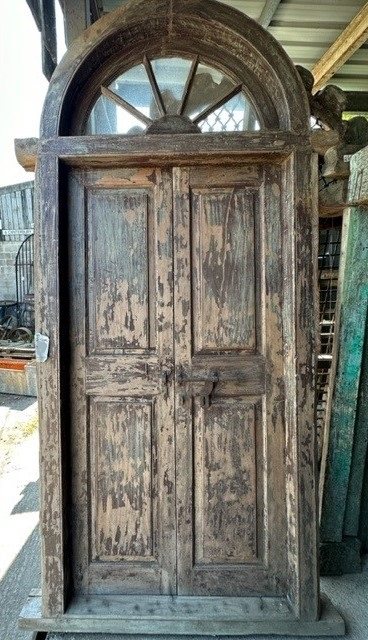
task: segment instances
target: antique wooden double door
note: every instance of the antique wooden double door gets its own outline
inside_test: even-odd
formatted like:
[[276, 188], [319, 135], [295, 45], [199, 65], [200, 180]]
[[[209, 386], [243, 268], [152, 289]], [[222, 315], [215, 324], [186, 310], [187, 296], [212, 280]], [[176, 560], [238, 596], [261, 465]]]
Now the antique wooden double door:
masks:
[[284, 440], [284, 395], [282, 347], [282, 165], [252, 163], [219, 165], [171, 168], [70, 169], [69, 179], [69, 274], [71, 369], [71, 482], [72, 506], [69, 515], [73, 532], [72, 560], [75, 592], [89, 594], [283, 595], [286, 589], [286, 528]]

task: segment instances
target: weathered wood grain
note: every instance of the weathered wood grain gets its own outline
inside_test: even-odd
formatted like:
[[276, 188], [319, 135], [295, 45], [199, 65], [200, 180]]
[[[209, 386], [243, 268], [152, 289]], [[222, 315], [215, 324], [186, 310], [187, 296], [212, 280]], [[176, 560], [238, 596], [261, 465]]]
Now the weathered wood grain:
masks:
[[294, 437], [298, 444], [297, 459], [298, 469], [295, 481], [298, 494], [298, 507], [299, 529], [298, 535], [299, 595], [299, 615], [302, 620], [317, 620], [320, 614], [318, 562], [317, 478], [317, 453], [315, 392], [316, 376], [317, 331], [318, 313], [317, 303], [318, 297], [317, 260], [318, 242], [318, 169], [317, 156], [312, 153], [303, 153], [298, 150], [295, 156], [294, 174], [295, 194], [295, 226], [294, 230], [295, 246], [295, 323], [296, 355], [295, 370], [296, 392], [296, 413], [294, 427]]
[[260, 411], [257, 419], [254, 405], [238, 402], [230, 407], [224, 402], [216, 402], [206, 411], [197, 400], [194, 418], [196, 426], [194, 434], [194, 510], [195, 514], [194, 533], [194, 561], [196, 565], [203, 563], [207, 565], [240, 564], [257, 561], [257, 546], [258, 542], [256, 500], [256, 486], [257, 459], [255, 430], [260, 428], [259, 419]]
[[[40, 618], [40, 598], [31, 598], [21, 614], [22, 629], [46, 629], [51, 631], [50, 636], [54, 640], [88, 640], [91, 633], [99, 639], [99, 634], [118, 634], [112, 636], [113, 640], [133, 639], [128, 634], [174, 637], [178, 634], [200, 636], [206, 635], [237, 636], [260, 634], [302, 636], [307, 634], [319, 636], [344, 635], [345, 627], [343, 620], [326, 598], [323, 602], [320, 619], [313, 623], [296, 620], [290, 610], [287, 601], [279, 598], [188, 598], [184, 597], [162, 598], [142, 597], [136, 596], [132, 598], [89, 598], [87, 602], [80, 597], [69, 613], [56, 619]], [[124, 624], [124, 634], [120, 633]]]
[[157, 487], [151, 483], [156, 481], [152, 469], [152, 449], [154, 441], [157, 437], [154, 431], [157, 427], [154, 420], [152, 403], [126, 398], [122, 401], [118, 401], [114, 398], [100, 398], [92, 402], [90, 418], [91, 441], [90, 446], [92, 519], [91, 526], [91, 561], [109, 562], [154, 559], [153, 505], [151, 496], [157, 492]]
[[309, 149], [309, 136], [298, 136], [291, 132], [275, 131], [260, 131], [255, 133], [246, 132], [207, 134], [196, 134], [186, 135], [183, 141], [183, 134], [132, 136], [73, 136], [42, 140], [40, 142], [40, 151], [55, 154], [71, 166], [105, 167], [130, 166], [136, 167], [140, 164], [146, 166], [156, 166], [164, 162], [176, 165], [201, 164], [236, 164], [249, 161], [254, 165], [255, 158], [264, 162], [268, 161], [271, 153], [277, 163], [289, 156], [295, 146]]
[[64, 612], [67, 587], [66, 579], [65, 532], [66, 499], [65, 492], [65, 435], [62, 428], [61, 396], [60, 330], [59, 232], [58, 203], [59, 178], [58, 173], [58, 160], [53, 156], [45, 156], [40, 160], [36, 181], [35, 234], [35, 275], [36, 289], [35, 296], [36, 324], [38, 331], [48, 336], [50, 341], [50, 351], [48, 360], [37, 367], [38, 379], [40, 434], [40, 458], [41, 516], [40, 520], [42, 559], [43, 612], [47, 616], [58, 615]]
[[284, 228], [288, 238], [288, 260], [284, 262], [285, 278], [291, 285], [286, 289], [283, 316], [286, 343], [285, 364], [287, 492], [289, 596], [297, 615], [304, 620], [316, 620], [319, 616], [319, 588], [317, 555], [316, 446], [314, 393], [315, 385], [315, 364], [317, 325], [317, 314], [315, 304], [317, 293], [317, 231], [318, 227], [317, 198], [317, 165], [315, 156], [298, 152], [288, 162], [284, 176], [284, 188], [289, 191], [291, 179], [293, 183], [293, 195], [285, 209], [283, 219]]
[[87, 189], [88, 227], [88, 277], [87, 297], [89, 304], [89, 325], [87, 353], [92, 354], [133, 348], [149, 349], [155, 334], [155, 326], [150, 326], [150, 312], [149, 305], [155, 305], [155, 291], [149, 296], [149, 273], [155, 266], [149, 263], [149, 251], [148, 240], [152, 243], [154, 237], [149, 225], [149, 210], [152, 206], [152, 194], [144, 189], [139, 190], [104, 188]]
[[191, 205], [193, 216], [193, 224], [191, 241], [194, 273], [193, 288], [194, 352], [242, 349], [254, 349], [256, 344], [254, 267], [255, 263], [254, 246], [254, 213], [253, 194], [245, 189], [220, 186], [216, 188], [191, 189]]
[[364, 474], [362, 484], [361, 503], [359, 523], [358, 536], [361, 543], [361, 551], [366, 554], [368, 550], [368, 453], [365, 464]]
[[[259, 454], [262, 458], [264, 466], [263, 476], [265, 513], [264, 536], [264, 555], [274, 590], [284, 594], [289, 588], [287, 577], [290, 561], [287, 556], [287, 539], [290, 527], [286, 511], [289, 500], [287, 496], [285, 448], [286, 444], [285, 439], [286, 424], [285, 417], [285, 354], [286, 346], [284, 336], [283, 306], [287, 291], [283, 277], [285, 268], [284, 253], [287, 240], [283, 234], [282, 221], [283, 212], [287, 205], [287, 192], [283, 186], [283, 172], [280, 167], [271, 165], [264, 169], [263, 185], [260, 200], [260, 228], [257, 249], [257, 262], [262, 284], [258, 293], [258, 304], [259, 348], [264, 357], [266, 365], [266, 387], [263, 399], [264, 423], [264, 430], [260, 437]], [[273, 532], [277, 532], [277, 541]]]
[[[286, 591], [286, 559], [285, 492], [283, 458], [283, 415], [274, 405], [281, 392], [278, 388], [282, 380], [282, 335], [280, 302], [270, 305], [271, 288], [279, 293], [282, 286], [281, 257], [273, 248], [280, 243], [280, 168], [263, 170], [258, 166], [223, 167], [212, 170], [174, 170], [175, 279], [175, 333], [177, 362], [191, 382], [178, 387], [177, 429], [178, 511], [178, 583], [182, 593], [219, 594], [259, 593], [262, 588], [268, 594]], [[248, 342], [248, 325], [244, 321], [239, 325], [236, 344], [226, 338], [226, 319], [235, 315], [226, 313], [227, 301], [235, 295], [239, 305], [237, 273], [239, 267], [235, 263], [226, 275], [226, 252], [237, 240], [241, 240], [242, 261], [249, 267], [241, 273], [241, 281], [247, 280], [247, 312], [253, 327], [252, 344]], [[201, 278], [208, 277], [207, 295], [215, 298], [217, 291], [216, 269], [220, 269], [217, 283], [226, 282], [225, 295], [218, 299], [219, 316], [211, 311], [207, 317], [197, 299]], [[212, 237], [212, 231], [200, 236], [198, 226], [206, 211], [200, 203], [193, 204], [193, 197], [202, 192], [215, 198], [211, 212], [217, 235]], [[243, 437], [254, 443], [249, 458], [257, 467], [248, 467], [247, 454], [243, 453], [244, 481], [242, 489], [235, 482], [233, 460], [237, 449], [244, 450]], [[248, 393], [258, 406], [256, 426], [238, 430], [236, 426], [244, 420], [238, 413]], [[202, 408], [200, 396], [206, 385], [196, 381], [216, 371], [220, 380], [215, 387], [211, 406]], [[225, 338], [222, 342], [217, 335], [211, 344], [198, 345], [197, 322], [202, 322], [207, 331], [218, 321]], [[233, 521], [233, 500], [247, 506], [243, 511], [249, 515], [248, 525], [241, 516], [237, 523], [243, 528], [242, 552]], [[211, 505], [214, 499], [212, 483], [219, 472], [223, 504]], [[273, 370], [277, 349], [281, 349], [278, 381]], [[255, 204], [255, 185], [262, 186], [265, 181], [268, 185]], [[272, 530], [285, 537], [285, 545], [276, 545]], [[267, 264], [268, 280], [264, 281], [263, 261]], [[233, 567], [230, 571], [228, 553], [234, 556]], [[238, 223], [235, 231], [229, 223], [233, 218]], [[216, 253], [221, 246], [225, 247], [224, 256]], [[278, 316], [278, 325], [273, 322], [272, 313]], [[254, 479], [248, 484], [245, 479], [249, 474]], [[234, 191], [242, 196], [232, 200]], [[250, 250], [253, 258], [245, 258]], [[195, 507], [190, 501], [193, 492]], [[223, 549], [221, 562], [219, 548]], [[266, 238], [264, 229], [267, 220]]]
[[362, 550], [364, 553], [364, 541], [366, 536], [361, 539], [359, 537], [359, 523], [361, 519], [361, 511], [365, 511], [364, 498], [364, 480], [365, 468], [367, 465], [368, 443], [368, 331], [368, 314], [367, 316], [361, 366], [361, 370], [355, 420], [355, 430], [350, 474], [347, 495], [344, 522], [344, 535], [357, 537], [361, 540], [362, 546]]
[[[211, 589], [213, 593], [221, 593], [225, 589], [233, 589], [234, 581], [243, 593], [282, 593], [288, 588], [286, 578], [283, 573], [286, 569], [285, 546], [278, 544], [282, 530], [286, 538], [286, 522], [285, 471], [283, 467], [283, 418], [280, 409], [284, 403], [283, 382], [284, 369], [282, 340], [275, 338], [290, 315], [286, 307], [283, 316], [280, 315], [280, 292], [283, 286], [282, 272], [283, 256], [279, 249], [284, 241], [280, 214], [287, 191], [288, 175], [281, 181], [281, 165], [276, 165], [264, 170], [264, 193], [260, 201], [266, 204], [263, 223], [260, 214], [261, 208], [253, 208], [258, 220], [255, 230], [257, 255], [264, 256], [265, 268], [261, 268], [255, 282], [255, 294], [258, 301], [258, 318], [265, 323], [265, 328], [257, 330], [257, 344], [261, 354], [247, 355], [247, 370], [241, 371], [241, 360], [235, 360], [217, 350], [210, 356], [213, 360], [210, 369], [220, 368], [220, 384], [237, 384], [237, 395], [263, 396], [266, 388], [266, 399], [265, 403], [268, 428], [267, 436], [257, 433], [257, 481], [258, 536], [263, 528], [263, 499], [267, 505], [267, 525], [265, 542], [259, 537], [257, 541], [257, 552], [266, 559], [269, 569], [252, 565], [246, 578], [230, 567], [211, 572]], [[80, 386], [87, 377], [82, 368], [90, 365], [84, 354], [85, 335], [84, 330], [85, 299], [84, 250], [85, 242], [84, 235], [86, 227], [83, 216], [77, 216], [70, 232], [70, 263], [71, 273], [75, 268], [75, 286], [73, 286], [72, 327], [73, 344], [79, 347], [75, 352], [78, 361], [73, 378], [76, 382], [74, 411], [78, 411], [81, 432], [75, 438], [73, 448], [76, 457], [72, 464], [76, 491], [74, 499], [74, 519], [80, 523], [80, 531], [85, 530], [87, 520], [88, 488], [85, 483], [87, 463], [88, 433], [85, 429], [87, 415], [79, 408]], [[205, 353], [193, 359], [188, 334], [182, 328], [191, 326], [188, 319], [192, 290], [191, 283], [193, 263], [190, 258], [191, 234], [190, 215], [190, 172], [177, 169], [174, 173], [174, 178], [185, 182], [175, 183], [174, 191], [176, 198], [175, 220], [176, 266], [177, 281], [180, 285], [180, 295], [188, 295], [180, 301], [176, 298], [175, 311], [177, 334], [177, 355], [181, 363], [186, 363], [192, 374], [208, 371], [209, 362]], [[169, 368], [172, 360], [170, 353], [172, 322], [168, 319], [172, 313], [171, 270], [171, 232], [167, 214], [170, 209], [171, 185], [168, 178], [157, 192], [159, 205], [156, 216], [163, 230], [155, 238], [160, 242], [155, 264], [161, 264], [161, 274], [168, 286], [162, 289], [160, 281], [156, 280], [156, 296], [160, 299], [164, 292], [167, 302], [167, 316], [158, 315], [159, 322], [157, 334], [162, 343], [158, 353], [166, 354], [162, 360]], [[186, 475], [193, 465], [192, 456], [191, 415], [191, 404], [188, 400], [182, 406], [181, 395], [179, 390], [176, 426], [177, 470], [180, 486], [178, 491], [179, 545], [187, 545], [187, 552], [191, 553], [193, 529], [186, 526], [193, 521], [187, 515], [192, 513], [191, 494]], [[80, 590], [89, 589], [91, 585], [105, 593], [121, 589], [121, 570], [111, 565], [116, 563], [107, 562], [103, 572], [98, 566], [88, 566], [87, 555], [87, 538], [76, 546], [75, 557], [86, 558], [78, 566], [75, 578]], [[119, 373], [118, 354], [104, 355], [108, 374], [113, 376], [114, 366], [117, 375], [122, 376], [120, 384], [128, 384], [114, 392], [130, 395], [133, 387], [137, 395], [143, 392], [139, 385], [146, 379], [147, 371], [142, 369], [142, 356], [132, 350], [132, 373], [138, 377], [129, 391], [129, 380]], [[94, 173], [93, 179], [102, 189], [131, 188], [133, 180], [136, 189], [143, 172], [128, 170]], [[125, 581], [125, 588], [137, 593], [142, 587], [142, 575], [146, 590], [156, 591], [155, 572], [146, 567], [137, 567]], [[76, 175], [71, 193], [71, 210], [88, 212], [85, 202], [85, 186], [89, 180], [83, 172]], [[291, 501], [289, 514], [295, 518], [295, 536], [299, 535], [300, 525], [305, 506], [303, 496], [295, 504]], [[173, 423], [173, 412], [164, 420], [169, 445], [161, 451], [172, 462], [173, 435], [169, 433]], [[179, 546], [182, 587], [185, 583], [182, 578], [186, 566], [188, 584], [191, 585], [191, 556], [183, 554], [183, 547]], [[299, 573], [302, 564], [295, 542], [296, 538], [289, 537], [289, 567], [295, 561]], [[227, 170], [223, 168], [216, 173], [220, 185], [231, 182], [233, 169], [230, 165]], [[259, 183], [259, 174], [247, 166], [244, 180], [254, 191], [256, 175]], [[200, 568], [195, 571], [198, 588], [207, 592], [209, 587]], [[147, 351], [148, 381], [154, 373], [149, 367], [156, 367], [158, 361]], [[294, 467], [290, 486], [298, 493], [298, 466]], [[261, 456], [268, 455], [266, 481], [262, 480], [261, 466]], [[230, 412], [234, 410], [234, 405], [227, 393], [227, 388], [222, 387], [221, 396], [225, 398]], [[99, 395], [109, 395], [108, 387], [104, 392], [104, 376], [99, 373]], [[172, 522], [173, 511], [171, 506], [166, 513], [167, 518], [159, 521], [165, 530], [165, 523]], [[291, 216], [288, 240], [290, 248], [294, 239], [294, 222]], [[172, 482], [167, 476], [162, 479], [165, 489], [171, 487], [170, 493], [172, 497]], [[311, 224], [301, 208], [299, 221], [306, 225]], [[170, 525], [165, 533], [167, 541], [175, 532], [175, 526]], [[94, 357], [90, 357], [91, 371], [99, 372], [98, 359], [93, 366]], [[292, 422], [290, 436], [296, 448], [297, 442]], [[309, 465], [314, 459], [308, 456], [304, 462], [310, 474]], [[300, 574], [290, 571], [297, 586]], [[259, 377], [259, 386], [254, 385], [253, 370]], [[307, 510], [309, 518], [313, 512], [313, 499]], [[266, 387], [262, 368], [267, 363]], [[121, 352], [122, 362], [126, 366], [127, 354]], [[308, 593], [315, 583], [308, 578]], [[156, 387], [156, 393], [166, 407], [167, 405]], [[310, 316], [306, 315], [304, 326], [309, 326]], [[247, 379], [250, 374], [252, 386], [247, 388]], [[310, 550], [311, 538], [306, 539], [306, 547]], [[107, 376], [106, 381], [109, 386], [114, 377]], [[266, 305], [262, 311], [262, 301], [266, 294]], [[216, 179], [212, 179], [212, 188], [216, 189]], [[240, 172], [234, 171], [238, 184]], [[307, 352], [310, 347], [310, 340], [304, 347]], [[272, 536], [271, 531], [277, 531], [277, 536]], [[197, 188], [201, 185], [197, 175]], [[293, 256], [287, 249], [286, 256]], [[171, 550], [175, 550], [175, 544], [171, 544]], [[294, 304], [291, 294], [290, 305]], [[261, 493], [266, 490], [264, 499]]]

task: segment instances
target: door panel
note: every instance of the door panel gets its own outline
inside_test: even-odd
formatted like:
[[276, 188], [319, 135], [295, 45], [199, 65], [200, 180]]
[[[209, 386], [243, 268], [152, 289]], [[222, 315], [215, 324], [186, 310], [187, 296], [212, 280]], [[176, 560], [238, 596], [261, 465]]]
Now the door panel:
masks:
[[72, 518], [75, 525], [74, 552], [74, 589], [80, 593], [176, 593], [175, 466], [173, 367], [172, 244], [172, 187], [170, 174], [161, 170], [122, 169], [118, 170], [74, 172], [70, 177], [70, 209], [73, 213], [70, 228], [71, 311], [72, 377], [72, 447], [73, 501]]
[[192, 189], [191, 196], [192, 222], [193, 288], [194, 352], [245, 349], [255, 348], [254, 233], [254, 194], [242, 188], [215, 188], [209, 189]]
[[152, 487], [152, 449], [153, 445], [152, 430], [153, 402], [141, 403], [128, 398], [117, 402], [115, 398], [104, 398], [100, 400], [95, 398], [91, 406], [91, 456], [93, 473], [91, 490], [92, 504], [92, 561], [154, 560], [154, 538], [151, 494], [156, 487]]
[[198, 400], [195, 404], [194, 463], [194, 486], [195, 506], [194, 541], [195, 545], [194, 560], [195, 564], [240, 564], [257, 561], [256, 466], [256, 453], [255, 430], [257, 422], [256, 415], [256, 406], [251, 402], [230, 402], [217, 401], [213, 404], [210, 411], [199, 406]]
[[[274, 284], [282, 277], [281, 264], [278, 260], [281, 246], [281, 170], [257, 166], [229, 167], [216, 171], [202, 167], [174, 170], [175, 288], [175, 330], [176, 394], [178, 571], [178, 590], [183, 594], [240, 596], [246, 594], [278, 595], [285, 589], [286, 543], [285, 525], [274, 517], [279, 511], [285, 518], [285, 492], [280, 480], [280, 471], [284, 469], [283, 389], [274, 363], [280, 358], [279, 346], [282, 341], [281, 310], [280, 300], [275, 298], [275, 285], [267, 280], [272, 270]], [[270, 257], [271, 244], [277, 246], [276, 261]]]
[[147, 349], [151, 347], [151, 338], [155, 338], [155, 327], [150, 327], [150, 310], [155, 304], [154, 286], [150, 287], [149, 278], [156, 266], [150, 262], [154, 255], [154, 229], [151, 229], [152, 221], [149, 210], [152, 205], [149, 189], [118, 189], [90, 188], [87, 192], [88, 230], [88, 263], [89, 267], [87, 292], [89, 304], [89, 353], [133, 348]]

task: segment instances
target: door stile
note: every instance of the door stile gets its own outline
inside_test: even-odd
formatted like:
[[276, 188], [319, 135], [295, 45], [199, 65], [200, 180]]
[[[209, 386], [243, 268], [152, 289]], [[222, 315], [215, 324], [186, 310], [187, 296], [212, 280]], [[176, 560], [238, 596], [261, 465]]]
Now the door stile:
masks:
[[318, 333], [318, 314], [315, 305], [318, 298], [317, 278], [318, 216], [317, 202], [318, 179], [317, 170], [318, 165], [315, 155], [296, 150], [285, 163], [284, 180], [285, 193], [291, 194], [284, 206], [285, 252], [285, 279], [292, 284], [285, 289], [284, 325], [285, 331], [286, 432], [287, 482], [287, 493], [290, 497], [287, 503], [288, 539], [288, 594], [296, 616], [303, 620], [318, 620], [320, 612], [319, 596], [317, 492], [315, 414], [315, 369], [316, 337]]
[[157, 347], [160, 359], [161, 392], [157, 400], [160, 406], [162, 446], [157, 448], [157, 468], [159, 472], [159, 482], [158, 491], [160, 496], [165, 496], [157, 522], [157, 532], [162, 562], [166, 569], [165, 582], [162, 586], [163, 593], [174, 596], [177, 592], [177, 535], [175, 519], [176, 515], [176, 467], [175, 456], [176, 450], [175, 427], [175, 379], [174, 356], [174, 342], [173, 329], [174, 323], [173, 246], [173, 207], [172, 176], [170, 170], [161, 169], [161, 187], [156, 185], [156, 198], [158, 203], [155, 241], [157, 249], [157, 273], [160, 274], [156, 281], [156, 292], [158, 303], [157, 310], [162, 312], [157, 319]]
[[83, 398], [86, 386], [85, 363], [85, 346], [87, 338], [85, 315], [87, 307], [86, 290], [86, 271], [85, 258], [87, 253], [86, 224], [86, 194], [81, 182], [81, 172], [70, 172], [68, 180], [68, 237], [70, 278], [73, 283], [73, 289], [69, 304], [70, 312], [69, 341], [71, 346], [70, 357], [70, 405], [71, 421], [70, 425], [71, 461], [70, 493], [71, 499], [69, 516], [74, 528], [73, 549], [73, 591], [88, 590], [88, 568], [90, 552], [88, 536], [84, 536], [86, 522], [90, 528], [89, 501], [89, 476], [88, 441], [89, 437], [88, 426], [89, 406]]
[[[273, 581], [275, 590], [286, 594], [286, 541], [287, 537], [286, 524], [285, 443], [285, 403], [283, 310], [284, 287], [288, 285], [284, 277], [282, 248], [284, 240], [282, 225], [283, 190], [282, 183], [282, 166], [269, 164], [265, 170], [261, 209], [263, 213], [262, 217], [263, 265], [263, 342], [262, 349], [266, 364], [266, 392], [263, 398], [264, 415], [264, 451], [265, 467], [264, 472], [265, 512], [265, 561]], [[277, 537], [271, 532], [277, 532]]]
[[294, 163], [296, 204], [296, 247], [297, 265], [303, 265], [297, 270], [296, 285], [296, 347], [298, 355], [296, 377], [297, 417], [298, 435], [298, 466], [299, 516], [300, 538], [299, 542], [300, 592], [300, 618], [304, 620], [318, 620], [320, 612], [319, 571], [318, 541], [319, 542], [317, 466], [316, 413], [315, 397], [316, 381], [316, 361], [318, 328], [318, 308], [316, 304], [318, 297], [317, 264], [318, 236], [318, 161], [316, 153], [303, 154], [298, 150], [295, 154]]
[[174, 240], [174, 338], [176, 382], [175, 426], [176, 432], [176, 482], [177, 494], [176, 503], [177, 553], [177, 565], [178, 595], [191, 595], [192, 540], [193, 496], [191, 489], [188, 485], [188, 467], [192, 473], [193, 465], [193, 444], [192, 440], [193, 424], [192, 414], [193, 406], [193, 400], [181, 394], [178, 383], [178, 373], [181, 367], [189, 366], [191, 358], [191, 345], [190, 341], [192, 316], [191, 300], [190, 257], [190, 206], [188, 194], [189, 190], [189, 170], [185, 168], [179, 168], [173, 167], [173, 218]]
[[40, 514], [42, 569], [42, 605], [43, 615], [49, 617], [61, 615], [65, 610], [68, 587], [67, 578], [66, 519], [66, 508], [65, 459], [66, 437], [60, 400], [62, 394], [60, 336], [59, 229], [60, 224], [59, 217], [60, 162], [58, 157], [51, 153], [40, 154], [37, 166], [35, 196], [35, 307], [37, 331], [49, 337], [49, 352], [46, 361], [37, 364], [38, 384], [38, 398], [40, 433]]

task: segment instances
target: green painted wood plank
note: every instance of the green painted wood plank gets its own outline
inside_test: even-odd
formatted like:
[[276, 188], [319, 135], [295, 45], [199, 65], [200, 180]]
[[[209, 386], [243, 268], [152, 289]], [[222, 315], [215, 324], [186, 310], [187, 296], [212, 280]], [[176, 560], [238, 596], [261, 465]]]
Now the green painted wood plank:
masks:
[[[365, 339], [361, 369], [360, 384], [358, 397], [351, 465], [345, 512], [344, 527], [344, 536], [358, 536], [364, 472], [367, 452], [368, 434], [368, 317], [366, 323]], [[368, 262], [366, 267], [368, 271]]]
[[360, 556], [361, 545], [360, 540], [355, 537], [350, 538], [343, 538], [343, 540], [338, 542], [332, 542], [322, 543], [320, 547], [320, 576], [342, 575], [348, 573], [358, 573], [362, 571], [361, 554]]
[[[342, 541], [345, 511], [351, 467], [356, 414], [368, 302], [368, 217], [367, 210], [363, 208], [351, 208], [345, 212], [344, 217], [342, 249], [342, 259], [340, 267], [340, 285], [339, 308], [340, 325], [339, 330], [339, 349], [335, 385], [333, 390], [330, 429], [330, 436], [326, 464], [326, 472], [323, 496], [320, 534], [322, 542], [335, 541]], [[349, 200], [356, 200], [368, 194], [368, 147], [353, 156], [351, 160], [351, 177], [349, 181]]]

